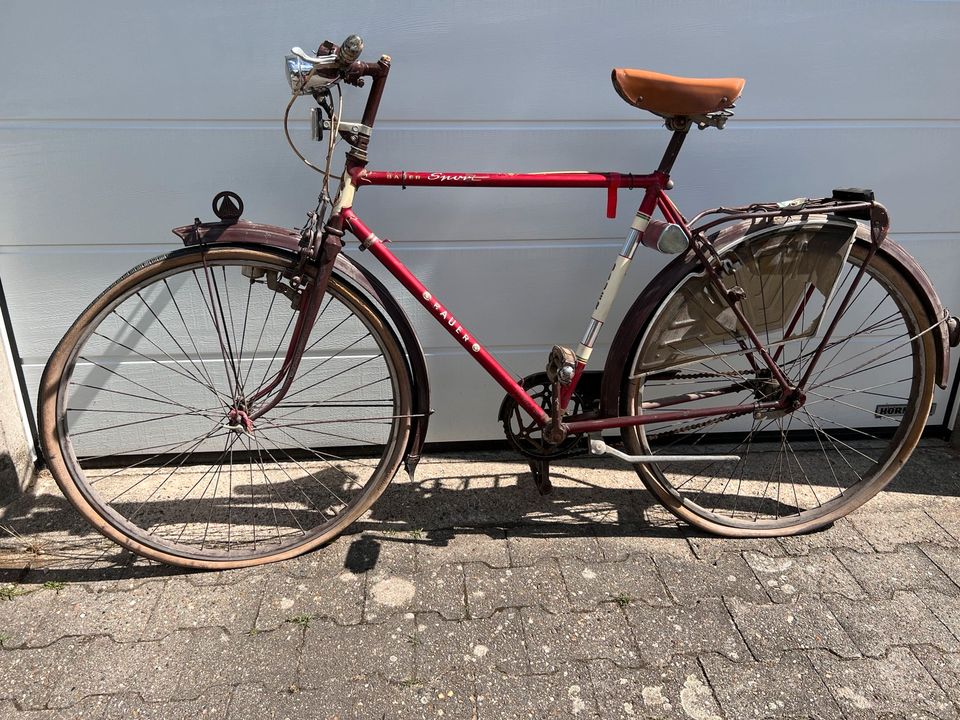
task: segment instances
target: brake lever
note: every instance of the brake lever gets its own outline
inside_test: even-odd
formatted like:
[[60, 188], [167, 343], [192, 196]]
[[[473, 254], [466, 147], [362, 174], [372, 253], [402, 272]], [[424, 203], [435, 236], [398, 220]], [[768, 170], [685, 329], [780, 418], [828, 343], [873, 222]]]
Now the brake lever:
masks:
[[292, 47], [291, 53], [301, 59], [316, 66], [324, 67], [325, 66], [334, 66], [338, 64], [338, 60], [336, 54], [321, 56], [314, 56], [307, 53], [300, 47]]

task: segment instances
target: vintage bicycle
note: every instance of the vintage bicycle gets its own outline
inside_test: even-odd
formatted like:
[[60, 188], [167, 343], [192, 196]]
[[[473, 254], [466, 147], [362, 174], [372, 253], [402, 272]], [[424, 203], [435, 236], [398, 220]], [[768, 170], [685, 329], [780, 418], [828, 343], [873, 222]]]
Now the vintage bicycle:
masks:
[[[507, 173], [367, 170], [370, 143], [392, 59], [361, 62], [361, 38], [352, 35], [339, 46], [325, 41], [314, 56], [295, 47], [284, 63], [292, 94], [284, 116], [286, 136], [299, 157], [324, 175], [320, 197], [303, 228], [293, 230], [246, 221], [240, 197], [227, 191], [214, 198], [215, 223], [197, 221], [174, 230], [185, 246], [137, 266], [102, 293], [74, 322], [50, 358], [41, 382], [38, 418], [46, 462], [67, 498], [99, 531], [126, 548], [157, 561], [198, 568], [231, 568], [290, 558], [328, 542], [370, 508], [403, 464], [412, 477], [420, 457], [431, 413], [427, 363], [411, 325], [397, 300], [375, 275], [341, 251], [348, 236], [386, 268], [506, 392], [499, 414], [508, 440], [528, 460], [537, 489], [550, 492], [550, 463], [577, 453], [607, 454], [631, 464], [652, 494], [679, 518], [713, 534], [752, 537], [796, 534], [822, 527], [861, 505], [887, 484], [911, 455], [931, 411], [934, 384], [947, 385], [949, 348], [960, 340], [958, 322], [944, 309], [925, 273], [904, 249], [888, 237], [888, 214], [869, 189], [836, 189], [830, 196], [707, 210], [688, 220], [669, 199], [671, 169], [691, 128], [723, 128], [745, 84], [740, 78], [690, 79], [631, 69], [614, 69], [613, 87], [628, 104], [660, 116], [672, 134], [658, 167], [651, 173], [585, 172]], [[619, 190], [642, 189], [642, 200], [578, 346], [553, 346], [543, 371], [521, 378], [507, 372], [466, 325], [402, 263], [353, 209], [357, 190], [375, 186], [597, 188], [607, 193], [607, 215], [614, 218]], [[627, 268], [640, 246], [675, 256], [634, 301], [612, 339], [602, 371], [585, 369]], [[302, 95], [316, 99], [310, 121], [314, 139], [326, 143], [326, 165], [313, 165], [293, 144], [288, 123], [292, 105]], [[341, 86], [370, 82], [361, 121], [343, 120]], [[347, 146], [342, 174], [330, 169], [340, 142]], [[619, 429], [624, 450], [606, 444], [601, 433]]]

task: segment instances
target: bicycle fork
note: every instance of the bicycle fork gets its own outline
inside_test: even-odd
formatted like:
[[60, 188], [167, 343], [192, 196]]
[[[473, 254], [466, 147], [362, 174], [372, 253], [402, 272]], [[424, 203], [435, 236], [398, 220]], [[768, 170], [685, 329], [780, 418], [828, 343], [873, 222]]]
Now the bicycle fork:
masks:
[[[302, 252], [307, 254], [307, 260], [300, 265], [306, 271], [310, 264], [315, 268], [312, 278], [303, 279], [305, 273], [291, 279], [294, 286], [301, 284], [297, 309], [298, 315], [281, 367], [267, 383], [248, 396], [244, 396], [238, 373], [234, 370], [235, 379], [234, 404], [228, 415], [231, 426], [242, 428], [248, 432], [253, 430], [255, 421], [273, 408], [284, 399], [297, 375], [297, 371], [322, 303], [337, 256], [342, 248], [342, 240], [334, 234], [328, 234], [322, 239], [316, 262], [309, 262], [309, 249], [305, 248]], [[225, 362], [234, 363], [228, 337], [226, 346], [221, 336], [220, 343]], [[212, 275], [205, 266], [208, 284]], [[264, 401], [261, 405], [255, 406], [256, 402]]]

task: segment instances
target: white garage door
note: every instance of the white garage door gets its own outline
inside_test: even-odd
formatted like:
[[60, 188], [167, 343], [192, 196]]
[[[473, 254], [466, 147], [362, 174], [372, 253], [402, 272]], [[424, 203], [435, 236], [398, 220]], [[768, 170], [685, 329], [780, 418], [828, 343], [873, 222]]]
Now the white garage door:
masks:
[[[5, 2], [0, 9], [0, 241], [2, 279], [32, 401], [46, 357], [73, 318], [105, 285], [135, 264], [178, 244], [167, 228], [209, 216], [209, 199], [224, 187], [241, 193], [250, 219], [294, 227], [316, 200], [319, 176], [304, 168], [285, 147], [279, 120], [287, 98], [281, 59], [293, 44], [312, 49], [325, 37], [337, 42], [352, 31], [365, 37], [368, 60], [388, 52], [394, 62], [371, 150], [371, 168], [509, 171], [584, 169], [643, 172], [654, 168], [669, 135], [654, 117], [625, 105], [609, 85], [612, 66], [644, 67], [681, 75], [746, 76], [746, 92], [726, 130], [693, 132], [675, 169], [675, 201], [689, 213], [708, 206], [826, 194], [835, 186], [872, 186], [893, 213], [894, 236], [922, 262], [949, 307], [960, 308], [960, 205], [955, 200], [960, 152], [959, 6], [951, 2], [517, 2], [282, 2], [117, 2]], [[617, 220], [605, 220], [602, 190], [519, 191], [377, 188], [361, 192], [354, 207], [505, 364], [522, 375], [541, 370], [550, 344], [576, 345], [640, 195], [623, 191]], [[502, 393], [413, 302], [404, 301], [427, 351], [436, 411], [430, 441], [500, 438], [495, 414]], [[664, 261], [649, 251], [635, 262], [615, 312], [620, 313]], [[932, 423], [943, 423], [948, 394], [940, 393]], [[352, 92], [348, 118], [360, 117], [360, 98]], [[608, 336], [600, 340], [594, 362], [601, 368]]]

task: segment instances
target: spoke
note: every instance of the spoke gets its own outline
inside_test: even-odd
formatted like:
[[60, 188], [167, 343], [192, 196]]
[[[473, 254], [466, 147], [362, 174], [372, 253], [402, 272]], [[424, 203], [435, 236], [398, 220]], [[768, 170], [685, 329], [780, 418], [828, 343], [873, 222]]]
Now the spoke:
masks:
[[[365, 445], [375, 446], [381, 444], [372, 441], [325, 431], [311, 429], [307, 431], [314, 433], [345, 440], [356, 442]], [[270, 422], [270, 426], [284, 433], [283, 427]], [[261, 416], [260, 421], [264, 420]], [[305, 427], [304, 430], [308, 430]]]
[[[824, 352], [827, 352], [837, 347], [846, 343], [855, 337], [861, 336], [881, 330], [885, 330], [889, 327], [893, 327], [901, 323], [901, 317], [899, 311], [896, 311], [889, 316], [871, 326], [858, 331], [855, 331], [847, 335], [833, 340], [824, 347]], [[810, 336], [803, 344], [800, 349], [800, 353], [797, 358], [783, 364], [783, 367], [792, 367], [806, 359], [811, 357], [816, 353], [816, 349], [805, 352], [803, 351], [807, 344], [815, 338]], [[825, 368], [832, 366], [825, 364]], [[870, 352], [870, 349], [863, 352]], [[898, 335], [892, 339], [897, 339]]]
[[[270, 376], [270, 381], [268, 382], [267, 378], [270, 371], [279, 354], [281, 348], [284, 344], [284, 342], [296, 316], [297, 311], [295, 309], [290, 317], [270, 360], [265, 368], [263, 376], [260, 382], [254, 391], [250, 393], [251, 396], [256, 394], [259, 390], [278, 378], [283, 371], [284, 367], [283, 362], [277, 372]], [[251, 371], [254, 358], [252, 356], [251, 361]]]
[[[216, 484], [213, 493], [213, 498], [214, 502], [209, 503], [210, 508], [204, 530], [204, 534], [200, 544], [201, 551], [205, 547], [214, 511], [216, 508], [216, 500], [218, 493], [220, 478], [222, 474], [223, 466], [222, 462], [217, 466], [216, 477]], [[224, 447], [224, 454], [230, 449], [230, 442], [231, 438], [229, 436], [225, 438]]]
[[[924, 335], [930, 332], [944, 322], [942, 321], [930, 326], [911, 337], [908, 337], [905, 342], [892, 349], [884, 351], [875, 357], [862, 364], [850, 372], [846, 372], [838, 376], [832, 378], [819, 385], [832, 382], [839, 379], [849, 377], [874, 360], [879, 359], [904, 346], [912, 343]], [[835, 370], [836, 368], [862, 356], [866, 354], [885, 347], [891, 343], [908, 334], [902, 333], [885, 342], [861, 352], [835, 365], [827, 366]], [[880, 367], [893, 361], [889, 361], [873, 367]], [[896, 359], [903, 359], [903, 357], [910, 357], [913, 353], [909, 354]], [[817, 387], [818, 385], [812, 386]]]
[[[842, 495], [844, 491], [841, 487], [836, 472], [823, 444], [820, 428], [814, 427], [815, 435], [822, 453], [827, 463], [836, 486], [840, 494]], [[809, 413], [806, 408], [802, 408], [805, 414], [810, 417]]]
[[121, 395], [138, 399], [139, 400], [146, 401], [183, 408], [189, 410], [193, 409], [178, 403], [171, 401], [166, 401], [143, 396], [93, 385], [71, 381], [71, 386], [76, 387], [81, 387], [98, 391]]
[[[146, 450], [153, 450], [162, 447], [166, 450], [156, 454], [115, 470], [107, 475], [96, 477], [89, 482], [91, 486], [97, 483], [138, 466], [146, 464], [153, 460], [169, 454], [170, 452], [190, 443], [200, 440], [208, 439], [217, 437], [217, 435], [208, 435], [202, 434], [187, 440], [141, 448], [129, 452], [126, 454], [134, 454]], [[116, 450], [112, 450], [104, 455], [81, 458], [87, 462], [94, 460], [114, 455]]]
[[[279, 520], [277, 516], [277, 508], [272, 502], [269, 507], [273, 516], [276, 529], [277, 539], [278, 544], [282, 544], [282, 538], [280, 528]], [[261, 461], [258, 455], [257, 460], [261, 473], [266, 481], [272, 497], [274, 493], [272, 485], [269, 480]], [[249, 457], [253, 459], [252, 448], [250, 442], [250, 437], [245, 437], [244, 443], [247, 448]], [[251, 468], [251, 498], [253, 498], [252, 467]]]
[[424, 417], [423, 413], [418, 414], [393, 415], [369, 417], [349, 418], [330, 420], [319, 420], [290, 422], [281, 424], [277, 423], [272, 423], [279, 427], [298, 427], [322, 424], [355, 423], [392, 424], [390, 421], [396, 419], [418, 417]]
[[865, 455], [859, 451], [840, 441], [829, 434], [817, 423], [813, 414], [808, 412], [806, 413], [812, 424], [807, 423], [800, 418], [800, 422], [807, 424], [815, 430], [820, 432], [831, 444], [833, 448], [852, 472], [857, 476], [858, 480], [862, 482], [863, 478], [837, 446], [838, 443], [848, 448], [874, 462], [870, 457]]
[[208, 287], [210, 298], [209, 302], [197, 275], [196, 268], [191, 271], [197, 285], [202, 300], [215, 331], [220, 349], [221, 358], [223, 363], [225, 376], [228, 384], [231, 398], [236, 397], [237, 389], [231, 376], [231, 371], [223, 338], [221, 332], [219, 323], [214, 315], [212, 290], [210, 285], [209, 276], [209, 270], [204, 260], [204, 272]]
[[[162, 415], [165, 414], [158, 411], [129, 410], [121, 409], [85, 408], [79, 407], [68, 407], [65, 412], [92, 413], [133, 414], [138, 415]], [[216, 414], [219, 408], [206, 408], [197, 412], [205, 417], [218, 418], [222, 416]], [[195, 413], [180, 413], [184, 415], [189, 415]]]
[[832, 401], [842, 405], [859, 411], [872, 416], [877, 420], [885, 420], [894, 423], [897, 427], [901, 424], [899, 420], [885, 415], [881, 415], [877, 416], [876, 412], [848, 402], [840, 400], [836, 397], [826, 397], [812, 391], [808, 391], [812, 394], [825, 398], [808, 404], [811, 406], [824, 402]]
[[[277, 427], [271, 427], [270, 429], [275, 430], [281, 433], [305, 450], [312, 453], [322, 461], [338, 472], [351, 482], [360, 482], [357, 478], [352, 476], [341, 468], [334, 464], [320, 453], [308, 448], [295, 438], [281, 428]], [[350, 505], [342, 499], [321, 480], [310, 472], [288, 452], [283, 448], [276, 441], [271, 439], [271, 441], [277, 444], [277, 449], [287, 455], [298, 467], [315, 480], [340, 502], [345, 506]]]
[[[199, 411], [200, 409], [177, 402], [159, 392], [133, 380], [116, 371], [83, 356], [79, 356], [79, 360], [92, 364], [142, 389], [152, 393], [167, 403], [192, 411]], [[91, 386], [79, 383], [73, 383], [79, 386], [106, 390], [106, 388], [95, 388]], [[142, 398], [141, 396], [131, 395], [130, 396], [148, 400], [151, 398]], [[128, 393], [119, 393], [123, 395]]]
[[[801, 422], [815, 429], [818, 427], [823, 434], [833, 442], [841, 445], [845, 447], [875, 464], [879, 462], [877, 459], [873, 458], [859, 450], [840, 440], [834, 436], [828, 433], [818, 423], [816, 426], [810, 425], [800, 418], [797, 419]], [[808, 412], [808, 416], [813, 420], [814, 418], [826, 422], [830, 422], [843, 428], [856, 432], [860, 432], [869, 437], [874, 438], [876, 437], [864, 432], [856, 430], [835, 421], [827, 420], [816, 415]]]
[[[817, 380], [843, 350], [849, 342], [851, 338], [859, 334], [868, 321], [873, 315], [888, 298], [885, 293], [878, 303], [864, 319], [853, 333], [837, 347], [836, 351], [829, 360], [824, 363], [823, 369], [813, 378], [808, 383], [813, 386]], [[863, 286], [846, 308], [848, 310], [853, 306], [865, 290], [873, 280], [872, 277]], [[809, 368], [806, 372], [810, 372]]]
[[[716, 358], [721, 362], [737, 377], [747, 383], [747, 380], [742, 371], [738, 370], [731, 365], [730, 364], [723, 355], [716, 355]], [[698, 336], [697, 340], [703, 347], [709, 351], [710, 349]], [[709, 368], [709, 367], [704, 360], [704, 365]]]
[[181, 367], [181, 363], [171, 356], [125, 318], [116, 310], [110, 312], [132, 329], [170, 361], [174, 365], [167, 365], [154, 358], [146, 355], [125, 344], [94, 331], [93, 335], [102, 338], [108, 342], [123, 348], [148, 361], [157, 364], [193, 381], [217, 395], [216, 388], [196, 376], [185, 367]]
[[765, 281], [764, 283], [765, 274], [760, 269], [759, 261], [752, 245], [748, 247], [753, 260], [754, 264], [757, 269], [757, 275], [760, 281], [761, 289], [761, 303], [763, 311], [764, 323], [764, 329], [768, 348], [770, 345], [770, 335], [769, 331], [770, 325], [767, 313], [767, 302], [765, 290]]
[[872, 371], [890, 364], [912, 357], [912, 352], [890, 359], [878, 364], [867, 367], [860, 366], [853, 371], [838, 375], [820, 384], [806, 389], [806, 392], [811, 392], [814, 388], [818, 388], [832, 382], [839, 380], [845, 380], [868, 371]]
[[[240, 343], [240, 352], [242, 357], [242, 352], [245, 345], [245, 340], [247, 329], [252, 291], [254, 284], [252, 281], [247, 283], [247, 295], [243, 319], [243, 324]], [[246, 375], [244, 374], [241, 380], [242, 386], [246, 380]], [[241, 373], [242, 371], [242, 363], [241, 365]], [[255, 354], [250, 357], [255, 357]]]
[[[777, 482], [778, 494], [782, 476], [782, 462], [785, 436], [783, 431], [782, 418], [774, 418], [780, 430], [780, 446], [777, 455]], [[761, 494], [761, 499], [754, 517], [754, 522], [757, 521], [768, 497], [768, 489], [772, 480], [768, 477]], [[774, 506], [778, 508], [778, 503]]]
[[[248, 380], [256, 358], [259, 352], [260, 345], [265, 331], [277, 297], [277, 293], [273, 293], [254, 349], [250, 356], [250, 361], [248, 365], [247, 370], [243, 378], [244, 386]], [[251, 288], [257, 282], [251, 279], [250, 284]], [[292, 323], [292, 314], [290, 322]]]
[[[818, 507], [822, 507], [822, 503], [821, 503], [814, 487], [811, 482], [807, 473], [800, 462], [799, 456], [793, 448], [788, 438], [787, 441], [787, 447], [789, 452], [792, 453], [795, 459], [799, 470], [804, 480], [813, 494]], [[796, 488], [794, 488], [796, 503], [799, 511], [799, 501], [796, 497]]]
[[228, 463], [228, 481], [229, 485], [228, 490], [227, 519], [227, 546], [229, 547], [231, 542], [232, 520], [233, 492], [233, 445], [231, 444], [229, 448]]
[[752, 443], [752, 439], [760, 424], [760, 420], [755, 420], [747, 437], [746, 447], [742, 456], [742, 462], [740, 472], [738, 476], [737, 487], [737, 493], [735, 497], [734, 505], [731, 514], [731, 518], [736, 517], [737, 509], [741, 496], [742, 484], [746, 468], [747, 461]]
[[[198, 377], [197, 381], [219, 396], [221, 395], [215, 388], [211, 378], [200, 369], [173, 334], [148, 303], [143, 298], [139, 291], [135, 294], [141, 302], [161, 326], [183, 355], [187, 360], [207, 382], [203, 383]], [[201, 355], [194, 344], [194, 348], [197, 353], [198, 359], [203, 364]], [[179, 314], [179, 309], [174, 298], [174, 303]], [[168, 284], [167, 286], [168, 293], [170, 292]], [[183, 320], [182, 314], [180, 314], [181, 320]], [[172, 293], [170, 293], [171, 298], [173, 299]], [[166, 278], [164, 282], [166, 285]]]
[[[237, 362], [231, 341], [230, 335], [230, 331], [227, 326], [227, 321], [223, 306], [223, 302], [217, 280], [215, 270], [210, 271], [205, 263], [204, 268], [207, 279], [208, 287], [212, 284], [213, 290], [211, 290], [211, 304], [215, 301], [217, 309], [223, 329], [223, 339], [226, 343], [227, 355], [229, 359], [229, 364], [234, 380], [236, 393], [242, 394], [243, 390]], [[225, 276], [225, 270], [222, 265], [221, 268]], [[219, 335], [219, 325], [218, 327], [218, 337]]]
[[[717, 466], [720, 461], [712, 461], [692, 474], [682, 483], [673, 487], [678, 490], [684, 486], [701, 472]], [[729, 454], [733, 454], [746, 442], [753, 436], [755, 431], [751, 429], [751, 432], [735, 446], [729, 450]], [[774, 423], [778, 419], [771, 419], [763, 429], [765, 429]]]
[[[352, 366], [326, 377], [307, 387], [286, 395], [284, 399], [285, 400], [295, 397], [326, 382], [358, 368], [367, 363], [379, 357], [383, 357], [380, 354], [366, 359]], [[306, 376], [311, 371], [307, 371], [298, 376], [298, 380]], [[326, 399], [328, 401], [347, 393], [343, 393]], [[319, 367], [327, 362], [326, 360], [314, 368]], [[360, 389], [365, 386], [361, 386], [361, 388], [355, 388], [356, 389]], [[352, 392], [352, 390], [347, 392]]]
[[[325, 517], [322, 509], [316, 505], [310, 496], [306, 494], [299, 483], [291, 476], [282, 463], [277, 460], [265, 443], [262, 447], [264, 452], [268, 455], [270, 459], [284, 474], [288, 480], [307, 501], [320, 515]], [[307, 474], [322, 487], [326, 488], [323, 484], [316, 480], [312, 473]], [[304, 535], [306, 535], [306, 531], [297, 523]], [[260, 446], [259, 440], [257, 438], [258, 446]]]
[[[202, 481], [209, 473], [210, 477], [196, 502], [192, 504], [192, 510], [189, 518], [184, 521], [180, 531], [176, 538], [175, 542], [180, 543], [188, 525], [192, 524], [197, 515], [197, 512], [210, 486], [218, 475], [219, 470], [222, 466], [222, 462], [232, 444], [228, 441], [228, 445], [215, 462], [207, 468], [197, 481], [184, 495], [180, 501], [182, 503], [186, 501], [190, 494]], [[152, 535], [161, 525], [157, 525], [155, 529], [150, 533]]]
[[[226, 267], [221, 265], [221, 272], [223, 279], [224, 292], [226, 297], [228, 316], [229, 314], [229, 329], [226, 333], [228, 341], [232, 330], [234, 341], [236, 340], [236, 331], [229, 292], [229, 283], [226, 274]], [[242, 384], [239, 371], [242, 366], [242, 347], [237, 347], [235, 353], [235, 363], [237, 370], [237, 380], [242, 392], [243, 385]]]
[[167, 415], [108, 426], [99, 427], [78, 432], [71, 432], [71, 437], [77, 437], [93, 433], [150, 423], [177, 417], [186, 417], [191, 416], [209, 418], [213, 416], [200, 412], [193, 413], [190, 412], [186, 413], [176, 413]]
[[220, 399], [219, 394], [214, 387], [199, 379], [191, 373], [180, 369], [178, 361], [167, 356], [174, 365], [168, 365], [146, 355], [120, 342], [107, 337], [96, 331], [92, 334], [111, 343], [123, 348], [148, 361], [156, 364], [182, 377], [184, 377], [209, 390]]
[[[206, 378], [211, 387], [215, 387], [212, 377], [202, 358], [203, 357], [194, 339], [177, 300], [172, 291], [166, 278], [164, 278], [163, 282], [172, 301], [187, 335], [200, 363], [199, 367], [195, 366], [200, 374]], [[223, 395], [217, 391], [219, 395]], [[189, 355], [185, 354], [189, 358]]]
[[391, 379], [389, 375], [383, 377], [360, 386], [340, 393], [327, 399], [332, 400], [354, 392], [356, 392]]
[[904, 378], [874, 385], [859, 389], [855, 388], [851, 388], [839, 385], [823, 384], [819, 385], [818, 388], [829, 388], [831, 389], [845, 391], [840, 397], [847, 395], [845, 394], [862, 393], [888, 397], [896, 397], [880, 393], [870, 392], [878, 389], [895, 385], [913, 380], [913, 376], [911, 375]]
[[[177, 458], [182, 458], [177, 465], [166, 477], [148, 498], [141, 503], [141, 508], [178, 469], [183, 466], [187, 458], [191, 455], [193, 451], [214, 434], [215, 428], [202, 437], [188, 449], [174, 456], [169, 462], [159, 466], [129, 487], [108, 501], [110, 505], [128, 492], [165, 468]], [[136, 515], [136, 512], [128, 518], [131, 522]]]
[[[310, 448], [301, 444], [301, 446], [312, 453], [324, 458], [354, 464], [372, 470], [376, 470], [377, 464], [364, 463], [355, 458], [344, 457], [336, 454], [324, 451], [320, 451], [315, 448]], [[317, 434], [328, 435], [324, 432], [304, 427], [300, 427], [298, 431]], [[283, 426], [270, 423], [269, 429], [282, 431]], [[261, 416], [260, 421], [266, 420]]]

